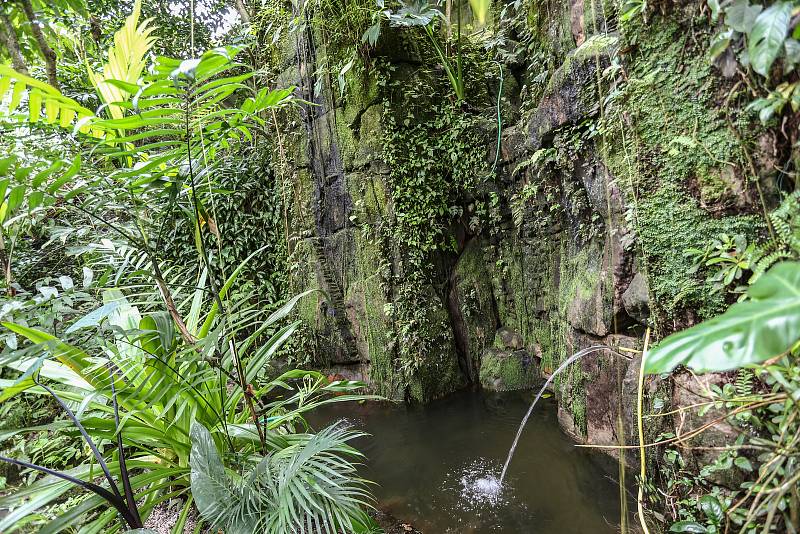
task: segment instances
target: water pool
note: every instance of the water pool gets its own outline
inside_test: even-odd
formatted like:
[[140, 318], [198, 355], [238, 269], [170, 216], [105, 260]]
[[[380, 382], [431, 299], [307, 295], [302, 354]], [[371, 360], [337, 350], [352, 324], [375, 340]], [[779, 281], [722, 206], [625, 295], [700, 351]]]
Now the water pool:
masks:
[[601, 454], [577, 448], [558, 426], [555, 403], [546, 398], [537, 406], [524, 432], [510, 468], [507, 481], [500, 495], [480, 491], [483, 480], [499, 474], [519, 424], [532, 398], [532, 392], [494, 394], [464, 391], [424, 407], [412, 407], [375, 403], [332, 405], [316, 412], [309, 420], [316, 428], [341, 418], [372, 435], [354, 444], [368, 457], [362, 475], [378, 484], [374, 489], [379, 507], [412, 524], [426, 534], [463, 533], [568, 534], [600, 534], [617, 532], [619, 520], [619, 491], [616, 465]]

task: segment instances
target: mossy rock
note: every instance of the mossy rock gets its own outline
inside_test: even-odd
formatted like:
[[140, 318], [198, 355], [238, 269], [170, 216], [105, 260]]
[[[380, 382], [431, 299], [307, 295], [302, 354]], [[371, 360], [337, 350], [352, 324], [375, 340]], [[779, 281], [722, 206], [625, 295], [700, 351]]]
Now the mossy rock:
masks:
[[480, 382], [483, 388], [495, 391], [505, 391], [527, 389], [534, 387], [540, 379], [538, 363], [525, 350], [513, 351], [507, 351], [496, 349], [488, 349], [482, 354], [480, 372]]
[[[459, 326], [456, 330], [456, 335], [461, 337], [462, 349], [470, 360], [469, 364], [470, 368], [476, 368], [480, 355], [484, 349], [492, 344], [497, 326], [494, 299], [491, 283], [491, 278], [488, 273], [480, 240], [472, 240], [466, 247], [455, 268], [451, 306], [460, 318]], [[477, 373], [472, 369], [473, 380]]]

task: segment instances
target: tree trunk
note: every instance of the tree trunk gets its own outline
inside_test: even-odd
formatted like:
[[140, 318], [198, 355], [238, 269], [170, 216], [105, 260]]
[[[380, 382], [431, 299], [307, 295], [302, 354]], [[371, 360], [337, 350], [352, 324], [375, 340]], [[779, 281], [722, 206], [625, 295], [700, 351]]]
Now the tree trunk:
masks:
[[21, 52], [20, 46], [13, 26], [7, 14], [0, 12], [0, 22], [2, 22], [2, 26], [0, 26], [0, 42], [4, 43], [9, 53], [13, 67], [16, 71], [26, 75], [29, 74], [28, 70]]
[[9, 257], [5, 247], [5, 241], [2, 234], [0, 234], [0, 270], [2, 270], [2, 276], [4, 280], [6, 296], [11, 297], [15, 296], [16, 292], [11, 285], [12, 280], [11, 265], [11, 258]]
[[240, 17], [244, 25], [249, 25], [251, 20], [248, 12], [243, 0], [235, 0], [235, 7], [240, 16]]
[[20, 0], [20, 4], [31, 25], [31, 31], [44, 57], [47, 76], [49, 84], [55, 88], [60, 89], [56, 74], [56, 62], [57, 58], [55, 53], [48, 43], [38, 22], [36, 15], [33, 10], [32, 5], [30, 0]]

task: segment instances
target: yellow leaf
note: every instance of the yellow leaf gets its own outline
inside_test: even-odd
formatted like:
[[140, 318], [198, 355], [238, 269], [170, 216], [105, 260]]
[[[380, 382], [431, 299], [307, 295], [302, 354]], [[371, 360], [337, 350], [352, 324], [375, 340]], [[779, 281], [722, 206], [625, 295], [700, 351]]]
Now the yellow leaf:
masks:
[[59, 111], [59, 107], [57, 102], [53, 100], [48, 99], [45, 103], [45, 109], [47, 120], [49, 124], [55, 123], [58, 117]]
[[72, 122], [76, 115], [76, 113], [74, 110], [67, 108], [62, 108], [60, 116], [60, 120], [59, 125], [63, 128], [67, 128]]
[[470, 3], [475, 19], [483, 26], [486, 22], [491, 3], [491, 0], [470, 0]]
[[29, 119], [31, 123], [35, 123], [39, 120], [41, 109], [42, 96], [40, 92], [35, 90], [31, 90], [29, 94]]
[[9, 105], [8, 114], [12, 113], [16, 110], [20, 103], [24, 95], [26, 87], [26, 84], [21, 81], [17, 80], [14, 84], [11, 101]]
[[113, 104], [126, 101], [131, 93], [118, 86], [108, 83], [108, 80], [117, 80], [133, 84], [137, 83], [144, 70], [146, 57], [157, 39], [151, 35], [155, 28], [148, 25], [152, 19], [139, 22], [141, 11], [141, 0], [136, 0], [132, 13], [127, 18], [122, 28], [114, 34], [114, 43], [108, 50], [108, 62], [104, 64], [102, 74], [96, 73], [87, 67], [90, 80], [104, 103], [108, 105], [107, 109], [112, 118], [119, 119], [125, 115], [122, 107]]

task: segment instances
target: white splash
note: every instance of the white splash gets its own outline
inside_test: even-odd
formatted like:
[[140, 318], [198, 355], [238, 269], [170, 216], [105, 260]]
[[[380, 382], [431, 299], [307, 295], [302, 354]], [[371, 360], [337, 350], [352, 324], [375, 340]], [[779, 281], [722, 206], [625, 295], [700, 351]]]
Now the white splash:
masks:
[[481, 508], [487, 505], [492, 507], [500, 504], [503, 496], [500, 481], [495, 472], [495, 468], [487, 462], [479, 460], [464, 468], [461, 472], [459, 478], [461, 504], [464, 508], [471, 509]]

